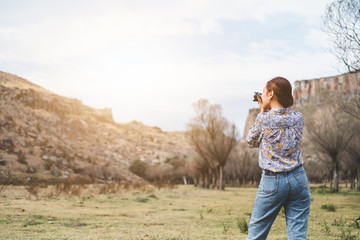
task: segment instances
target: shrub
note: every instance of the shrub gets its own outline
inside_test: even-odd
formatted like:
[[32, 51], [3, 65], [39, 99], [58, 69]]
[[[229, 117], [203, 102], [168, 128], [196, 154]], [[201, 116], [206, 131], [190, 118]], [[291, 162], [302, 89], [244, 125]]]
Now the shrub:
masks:
[[321, 209], [323, 209], [334, 212], [336, 208], [332, 203], [328, 204], [325, 204], [321, 206]]
[[158, 199], [158, 197], [156, 195], [152, 194], [151, 194], [147, 197], [151, 198]]
[[248, 223], [245, 218], [238, 218], [237, 221], [237, 226], [239, 229], [241, 234], [242, 233], [246, 233], [247, 235], [248, 231]]
[[147, 169], [149, 168], [149, 165], [147, 163], [137, 159], [138, 160], [135, 160], [129, 168], [130, 171], [136, 175], [140, 177], [145, 178]]
[[109, 184], [102, 185], [99, 191], [99, 194], [110, 194], [119, 192], [120, 190], [121, 185], [119, 184], [111, 183], [107, 183]]
[[24, 153], [20, 150], [20, 151], [16, 153], [17, 157], [17, 161], [22, 164], [27, 164], [26, 159], [26, 157]]
[[149, 201], [149, 198], [145, 197], [138, 197], [137, 196], [136, 201], [139, 202], [145, 203]]
[[53, 164], [53, 162], [49, 159], [44, 159], [43, 162], [44, 166], [46, 170], [50, 170]]
[[36, 199], [38, 199], [39, 188], [41, 188], [38, 185], [32, 184], [30, 185], [25, 186], [25, 188], [28, 192], [31, 195], [35, 196]]

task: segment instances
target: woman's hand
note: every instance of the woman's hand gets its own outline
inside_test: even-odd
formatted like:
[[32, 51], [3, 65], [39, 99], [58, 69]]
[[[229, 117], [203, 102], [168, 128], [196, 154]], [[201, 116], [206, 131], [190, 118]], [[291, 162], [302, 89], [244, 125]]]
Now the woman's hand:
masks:
[[258, 99], [259, 109], [260, 107], [260, 112], [266, 112], [270, 110], [271, 109], [267, 109], [265, 108], [261, 98], [260, 97], [256, 98]]

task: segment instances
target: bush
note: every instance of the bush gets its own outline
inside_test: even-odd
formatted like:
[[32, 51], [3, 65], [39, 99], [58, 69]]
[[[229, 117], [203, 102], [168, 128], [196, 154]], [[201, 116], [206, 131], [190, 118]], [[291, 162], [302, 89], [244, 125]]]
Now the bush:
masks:
[[145, 178], [146, 176], [146, 172], [149, 167], [149, 163], [148, 165], [147, 163], [137, 159], [138, 160], [135, 160], [129, 168], [130, 171], [136, 175], [140, 177]]
[[46, 170], [50, 170], [53, 164], [53, 162], [49, 159], [44, 159], [43, 162], [43, 164]]
[[238, 218], [237, 221], [237, 226], [239, 229], [241, 234], [242, 233], [246, 233], [247, 235], [248, 231], [248, 223], [245, 218]]
[[35, 196], [36, 199], [38, 199], [39, 187], [40, 189], [39, 185], [31, 184], [33, 185], [29, 185], [25, 186], [25, 188], [28, 192], [31, 195]]
[[113, 183], [110, 183], [103, 185], [100, 187], [99, 194], [111, 194], [119, 192], [121, 190], [121, 186], [122, 185]]
[[16, 153], [17, 157], [17, 161], [22, 164], [27, 164], [26, 159], [26, 157], [24, 153], [20, 150], [20, 151]]
[[139, 202], [145, 203], [149, 201], [149, 198], [145, 197], [138, 197], [137, 196], [136, 201]]
[[334, 212], [336, 209], [336, 207], [331, 203], [329, 204], [325, 204], [321, 206], [321, 209], [323, 209]]

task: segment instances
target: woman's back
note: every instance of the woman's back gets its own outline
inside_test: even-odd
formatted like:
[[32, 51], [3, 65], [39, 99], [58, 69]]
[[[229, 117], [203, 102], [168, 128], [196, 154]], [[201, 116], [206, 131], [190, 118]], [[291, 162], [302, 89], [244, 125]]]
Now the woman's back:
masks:
[[246, 139], [249, 144], [256, 147], [259, 146], [259, 164], [261, 168], [276, 172], [289, 172], [303, 163], [303, 159], [300, 145], [303, 129], [303, 119], [302, 114], [291, 109], [287, 108], [274, 108], [267, 112], [260, 113], [257, 117], [253, 126], [252, 126]]

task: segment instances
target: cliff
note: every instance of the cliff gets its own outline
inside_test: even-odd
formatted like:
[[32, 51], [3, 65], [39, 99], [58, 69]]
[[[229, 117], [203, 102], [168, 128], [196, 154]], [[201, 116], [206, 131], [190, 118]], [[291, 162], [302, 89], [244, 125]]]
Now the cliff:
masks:
[[345, 95], [352, 96], [356, 94], [360, 94], [360, 73], [347, 73], [349, 74], [344, 74], [336, 76], [327, 77], [308, 80], [295, 81], [294, 85], [295, 87], [293, 92], [294, 102], [294, 107], [299, 107], [309, 102], [313, 96], [317, 95], [317, 92], [323, 89], [326, 89], [330, 91], [337, 91], [341, 92]]

